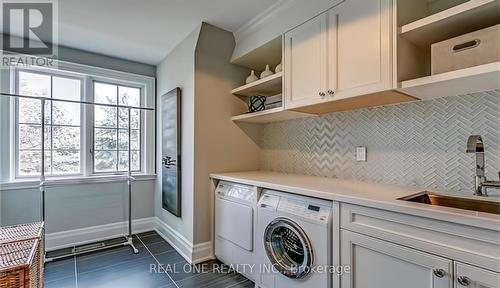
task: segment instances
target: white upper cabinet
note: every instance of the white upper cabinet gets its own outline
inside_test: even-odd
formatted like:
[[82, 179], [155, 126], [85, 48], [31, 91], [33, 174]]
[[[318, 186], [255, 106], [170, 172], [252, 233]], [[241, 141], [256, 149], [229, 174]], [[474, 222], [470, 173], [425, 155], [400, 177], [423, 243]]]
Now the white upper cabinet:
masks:
[[327, 12], [301, 25], [285, 34], [284, 64], [285, 80], [284, 100], [286, 109], [295, 108], [387, 90], [392, 88], [392, 0], [345, 0]]
[[455, 272], [456, 276], [455, 281], [455, 288], [500, 288], [500, 274], [498, 273], [465, 264], [459, 262], [455, 262]]
[[329, 59], [329, 82], [330, 97], [335, 100], [392, 89], [392, 56], [391, 17], [392, 13], [391, 0], [347, 0], [329, 11], [329, 47], [328, 51]]
[[284, 64], [285, 74], [285, 83], [284, 87], [285, 105], [287, 109], [314, 104], [321, 100], [326, 98], [327, 56], [327, 14], [324, 13], [285, 34], [284, 40], [285, 54], [284, 52], [285, 60]]

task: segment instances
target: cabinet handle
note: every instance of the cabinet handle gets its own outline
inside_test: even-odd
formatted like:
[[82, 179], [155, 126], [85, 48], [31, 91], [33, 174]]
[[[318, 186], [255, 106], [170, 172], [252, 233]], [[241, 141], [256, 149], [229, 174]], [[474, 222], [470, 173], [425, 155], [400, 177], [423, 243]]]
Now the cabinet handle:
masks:
[[446, 271], [442, 269], [434, 269], [433, 272], [434, 275], [439, 278], [443, 278], [446, 274]]
[[323, 92], [319, 92], [319, 96], [324, 97], [327, 95]]
[[334, 91], [330, 89], [330, 90], [327, 91], [329, 95], [330, 94], [332, 96], [334, 96], [335, 92], [336, 91]]
[[469, 286], [471, 284], [471, 280], [468, 277], [464, 276], [459, 276], [457, 280], [460, 285], [465, 286]]

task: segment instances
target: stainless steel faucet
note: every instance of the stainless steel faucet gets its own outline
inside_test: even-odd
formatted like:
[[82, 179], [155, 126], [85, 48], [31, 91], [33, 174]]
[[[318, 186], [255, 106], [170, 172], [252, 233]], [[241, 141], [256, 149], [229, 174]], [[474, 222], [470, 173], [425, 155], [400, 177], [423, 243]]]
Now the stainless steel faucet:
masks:
[[485, 176], [485, 164], [484, 147], [484, 143], [480, 135], [473, 135], [468, 138], [467, 145], [466, 153], [475, 153], [476, 157], [476, 165], [475, 186], [475, 190], [474, 195], [481, 196], [488, 196], [487, 189], [490, 188], [500, 189], [500, 171], [498, 172], [499, 176], [499, 181], [488, 181]]

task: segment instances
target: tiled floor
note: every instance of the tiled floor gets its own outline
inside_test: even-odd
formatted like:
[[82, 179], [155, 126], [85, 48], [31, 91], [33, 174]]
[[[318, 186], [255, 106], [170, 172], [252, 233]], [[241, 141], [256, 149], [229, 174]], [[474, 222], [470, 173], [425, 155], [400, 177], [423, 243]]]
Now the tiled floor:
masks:
[[[222, 264], [217, 261], [212, 261], [192, 267], [162, 238], [155, 232], [147, 232], [136, 235], [134, 242], [139, 250], [139, 254], [133, 254], [130, 247], [121, 247], [83, 255], [47, 263], [45, 267], [45, 288], [98, 288], [102, 287], [153, 288], [159, 287], [172, 288], [204, 287], [209, 288], [247, 288], [254, 287], [253, 283], [237, 273], [224, 271], [220, 268]], [[157, 269], [155, 273], [152, 267]]]

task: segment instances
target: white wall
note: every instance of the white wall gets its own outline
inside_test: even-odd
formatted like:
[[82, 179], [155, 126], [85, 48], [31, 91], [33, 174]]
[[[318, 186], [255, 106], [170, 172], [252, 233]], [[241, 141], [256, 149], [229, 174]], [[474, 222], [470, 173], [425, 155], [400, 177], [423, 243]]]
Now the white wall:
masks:
[[[155, 203], [155, 215], [188, 241], [192, 243], [193, 239], [193, 221], [194, 185], [193, 180], [195, 160], [194, 159], [194, 99], [195, 95], [194, 86], [194, 53], [200, 29], [199, 26], [169, 54], [157, 67], [157, 111], [161, 111], [161, 96], [177, 87], [181, 87], [181, 107], [182, 137], [181, 156], [182, 160], [181, 187], [182, 194], [181, 207], [181, 217], [176, 217], [162, 208], [161, 177], [158, 177], [156, 182]], [[157, 156], [157, 161], [158, 173], [160, 173], [161, 165], [161, 157]], [[157, 113], [157, 123], [161, 123], [162, 119], [161, 113]], [[157, 151], [162, 151], [161, 141], [157, 141]], [[161, 135], [161, 125], [157, 124], [157, 135]]]
[[[167, 227], [167, 237], [172, 237], [172, 241], [183, 245], [180, 251], [195, 262], [202, 257], [210, 257], [211, 252], [212, 212], [212, 201], [213, 197], [208, 174], [215, 172], [246, 170], [257, 170], [259, 166], [259, 149], [257, 143], [255, 127], [242, 129], [230, 120], [231, 116], [242, 113], [245, 109], [246, 104], [230, 93], [233, 88], [242, 84], [249, 71], [229, 63], [235, 43], [232, 33], [204, 23], [193, 32], [161, 62], [157, 69], [158, 97], [158, 105], [161, 96], [176, 87], [181, 87], [182, 94], [182, 217], [178, 218], [161, 208], [161, 177], [157, 178], [155, 198], [155, 214]], [[161, 167], [161, 159], [157, 159], [157, 167]], [[158, 143], [157, 151], [161, 151], [161, 143]], [[161, 120], [161, 115], [158, 115], [158, 124]], [[161, 111], [159, 105], [156, 111]]]

